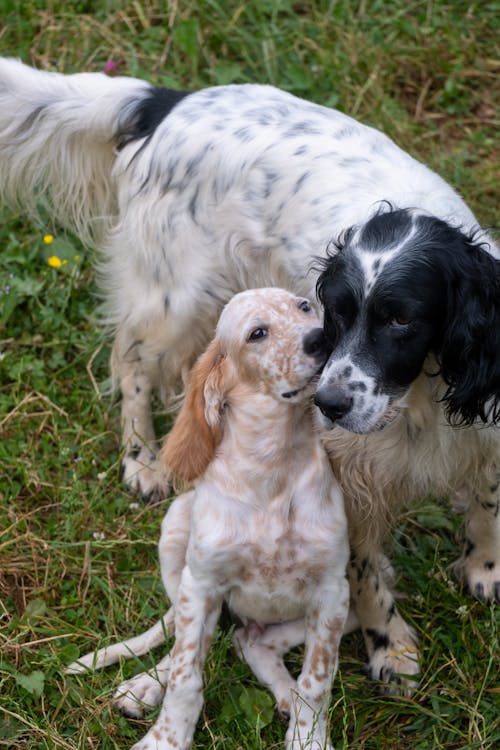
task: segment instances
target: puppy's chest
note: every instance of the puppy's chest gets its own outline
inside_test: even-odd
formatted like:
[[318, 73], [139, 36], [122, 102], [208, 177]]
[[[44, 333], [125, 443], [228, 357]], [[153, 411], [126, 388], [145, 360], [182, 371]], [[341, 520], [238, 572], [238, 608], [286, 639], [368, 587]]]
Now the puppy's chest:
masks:
[[296, 524], [281, 524], [272, 519], [261, 519], [249, 518], [240, 539], [219, 538], [210, 551], [205, 547], [205, 567], [226, 592], [225, 596], [232, 610], [242, 617], [266, 623], [292, 619], [302, 616], [311, 593], [335, 565], [333, 536], [321, 533], [306, 533]]

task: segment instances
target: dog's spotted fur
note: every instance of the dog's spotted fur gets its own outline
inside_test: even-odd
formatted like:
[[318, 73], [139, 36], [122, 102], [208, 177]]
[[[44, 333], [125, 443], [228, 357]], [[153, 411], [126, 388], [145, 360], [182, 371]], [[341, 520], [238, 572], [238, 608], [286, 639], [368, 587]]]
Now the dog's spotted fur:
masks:
[[[416, 672], [414, 636], [398, 615], [380, 569], [381, 530], [403, 500], [422, 494], [459, 493], [467, 510], [467, 551], [458, 568], [477, 597], [500, 599], [500, 534], [498, 510], [499, 429], [477, 426], [474, 415], [486, 416], [488, 398], [498, 399], [498, 348], [491, 333], [498, 328], [498, 247], [482, 233], [468, 207], [445, 181], [404, 152], [385, 136], [340, 113], [296, 98], [266, 85], [221, 86], [178, 97], [137, 80], [92, 74], [65, 76], [37, 72], [14, 61], [0, 61], [0, 194], [26, 208], [41, 194], [50, 198], [54, 214], [100, 246], [102, 286], [115, 334], [112, 361], [113, 374], [121, 389], [125, 480], [145, 496], [165, 492], [166, 477], [155, 459], [155, 439], [150, 407], [151, 391], [160, 387], [166, 400], [212, 335], [218, 313], [232, 294], [248, 287], [279, 285], [312, 299], [318, 275], [307, 270], [343, 233], [350, 251], [343, 259], [353, 264], [352, 281], [363, 279], [358, 294], [368, 301], [386, 279], [388, 296], [402, 297], [403, 290], [429, 297], [441, 279], [430, 329], [442, 324], [441, 340], [429, 342], [428, 359], [409, 363], [403, 334], [389, 383], [382, 382], [376, 363], [361, 362], [355, 349], [370, 318], [356, 315], [357, 333], [347, 329], [324, 374], [330, 383], [330, 414], [345, 423], [329, 432], [328, 445], [350, 501], [354, 569], [372, 673], [388, 679], [393, 671]], [[487, 346], [460, 345], [443, 360], [440, 347], [458, 336], [460, 325], [473, 332], [476, 309]], [[423, 270], [428, 244], [422, 225], [424, 214], [436, 242], [435, 273], [415, 273], [413, 254]], [[335, 301], [325, 297], [326, 330], [336, 344]], [[384, 201], [412, 212], [387, 211], [383, 232], [372, 219]], [[452, 414], [466, 416], [467, 427], [454, 429], [446, 423], [445, 404]], [[445, 321], [441, 307], [457, 312]], [[452, 286], [461, 288], [462, 310]], [[483, 316], [486, 290], [490, 313]], [[442, 282], [448, 267], [452, 284]], [[338, 406], [345, 416], [333, 415]], [[359, 437], [346, 429], [361, 430]]]
[[[306, 302], [281, 289], [250, 290], [235, 296], [224, 309], [212, 344], [195, 365], [186, 400], [165, 446], [163, 458], [183, 480], [201, 476], [194, 490], [175, 499], [164, 518], [159, 548], [162, 577], [173, 607], [163, 620], [142, 636], [86, 656], [68, 668], [73, 673], [91, 666], [100, 667], [158, 644], [165, 632], [172, 631], [175, 610], [175, 646], [154, 672], [138, 675], [120, 686], [115, 702], [125, 714], [140, 715], [142, 704], [160, 704], [166, 686], [165, 699], [155, 724], [135, 748], [141, 750], [189, 748], [202, 703], [202, 669], [223, 599], [244, 624], [235, 634], [236, 650], [274, 694], [279, 712], [289, 720], [285, 746], [290, 750], [323, 748], [333, 750], [326, 727], [329, 691], [337, 667], [338, 647], [348, 612], [349, 590], [346, 575], [348, 556], [347, 525], [342, 496], [314, 423], [311, 399], [315, 378], [326, 357], [320, 321]], [[298, 643], [305, 643], [304, 665], [296, 681], [284, 665], [283, 655]], [[193, 469], [192, 452], [203, 454], [204, 462]]]

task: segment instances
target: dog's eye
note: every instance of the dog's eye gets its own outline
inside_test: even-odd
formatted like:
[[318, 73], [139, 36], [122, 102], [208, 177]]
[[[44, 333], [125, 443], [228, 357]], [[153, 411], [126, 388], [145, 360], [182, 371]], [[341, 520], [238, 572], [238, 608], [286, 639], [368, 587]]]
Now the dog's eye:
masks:
[[254, 329], [249, 335], [246, 341], [256, 341], [264, 338], [267, 337], [268, 333], [268, 329], [263, 327], [261, 327]]
[[412, 321], [412, 319], [407, 317], [401, 316], [395, 316], [390, 320], [391, 324], [398, 326], [405, 326], [409, 325]]
[[308, 300], [302, 300], [298, 305], [299, 310], [300, 310], [307, 313], [311, 311], [311, 306]]

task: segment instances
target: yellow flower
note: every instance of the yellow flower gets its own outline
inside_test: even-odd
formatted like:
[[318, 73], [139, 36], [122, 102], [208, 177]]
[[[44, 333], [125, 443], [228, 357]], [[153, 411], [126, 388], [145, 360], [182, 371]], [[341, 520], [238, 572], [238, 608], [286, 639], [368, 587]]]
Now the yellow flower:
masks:
[[43, 242], [46, 244], [51, 244], [54, 240], [54, 239], [53, 235], [49, 234], [48, 234], [43, 237]]
[[48, 265], [53, 268], [57, 268], [61, 267], [62, 263], [61, 259], [55, 255], [48, 258]]

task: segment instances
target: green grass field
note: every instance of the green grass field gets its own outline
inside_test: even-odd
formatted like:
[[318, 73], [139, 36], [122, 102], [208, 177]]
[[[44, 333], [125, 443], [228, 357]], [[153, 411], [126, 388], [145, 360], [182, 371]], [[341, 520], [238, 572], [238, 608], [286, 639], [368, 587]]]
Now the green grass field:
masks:
[[[91, 252], [49, 219], [37, 225], [0, 208], [0, 746], [25, 750], [125, 749], [144, 734], [152, 719], [129, 721], [112, 711], [111, 697], [120, 680], [153, 664], [147, 657], [82, 678], [63, 676], [62, 668], [81, 653], [146, 629], [165, 608], [156, 555], [159, 525], [168, 501], [147, 507], [135, 501], [119, 483], [118, 405], [107, 395], [109, 343], [95, 322], [96, 293]], [[0, 54], [17, 56], [44, 69], [101, 71], [107, 60], [116, 62], [120, 73], [188, 90], [211, 84], [251, 81], [273, 83], [301, 96], [339, 108], [385, 131], [400, 145], [441, 173], [464, 195], [483, 225], [498, 225], [498, 125], [495, 90], [500, 68], [498, 49], [500, 8], [487, 0], [356, 0], [281, 0], [119, 1], [0, 0]], [[423, 676], [414, 699], [381, 697], [363, 675], [364, 653], [360, 635], [349, 636], [342, 644], [339, 676], [332, 689], [331, 733], [337, 750], [491, 750], [500, 747], [499, 607], [485, 606], [469, 598], [452, 580], [446, 567], [458, 556], [461, 523], [436, 498], [403, 516], [390, 551], [397, 568], [401, 610], [418, 631], [423, 655]], [[193, 746], [199, 750], [265, 750], [281, 747], [286, 729], [272, 711], [272, 701], [232, 652], [230, 627], [219, 630], [206, 667], [206, 701]], [[53, 254], [63, 261], [59, 268], [47, 264]], [[292, 654], [290, 664], [297, 667], [301, 654]]]

